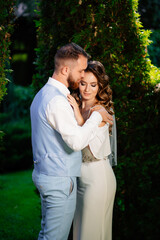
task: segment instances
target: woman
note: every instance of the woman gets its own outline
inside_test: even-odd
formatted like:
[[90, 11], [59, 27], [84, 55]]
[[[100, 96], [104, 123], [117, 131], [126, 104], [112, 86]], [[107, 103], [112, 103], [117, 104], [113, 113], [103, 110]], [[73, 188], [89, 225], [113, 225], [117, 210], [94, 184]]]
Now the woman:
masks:
[[[102, 122], [99, 127], [99, 131], [96, 137], [91, 141], [87, 147], [82, 150], [82, 159], [83, 159], [81, 171], [81, 176], [78, 180], [77, 199], [77, 204], [73, 227], [73, 240], [112, 240], [112, 216], [114, 200], [116, 188], [116, 180], [111, 166], [108, 157], [111, 153], [109, 134], [111, 132], [111, 128], [106, 123]], [[113, 106], [112, 99], [112, 92], [109, 86], [109, 79], [105, 72], [104, 66], [99, 61], [90, 61], [85, 72], [84, 78], [79, 85], [79, 93], [75, 94], [75, 99], [71, 95], [67, 96], [70, 103], [74, 110], [75, 116], [79, 125], [83, 125], [91, 113], [92, 109], [96, 107], [105, 107], [110, 114], [113, 114], [112, 110]], [[76, 100], [78, 101], [79, 105], [77, 104]]]

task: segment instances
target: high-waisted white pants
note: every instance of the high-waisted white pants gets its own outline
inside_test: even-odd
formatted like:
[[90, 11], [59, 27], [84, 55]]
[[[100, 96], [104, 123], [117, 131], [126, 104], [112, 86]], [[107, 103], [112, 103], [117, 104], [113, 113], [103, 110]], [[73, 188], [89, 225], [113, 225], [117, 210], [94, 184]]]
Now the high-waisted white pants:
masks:
[[86, 163], [82, 163], [81, 176], [78, 180], [77, 201], [76, 211], [75, 214], [73, 228], [73, 240], [112, 240], [112, 216], [116, 187], [116, 181], [115, 176], [111, 167], [108, 159], [106, 160], [101, 160], [93, 162]]

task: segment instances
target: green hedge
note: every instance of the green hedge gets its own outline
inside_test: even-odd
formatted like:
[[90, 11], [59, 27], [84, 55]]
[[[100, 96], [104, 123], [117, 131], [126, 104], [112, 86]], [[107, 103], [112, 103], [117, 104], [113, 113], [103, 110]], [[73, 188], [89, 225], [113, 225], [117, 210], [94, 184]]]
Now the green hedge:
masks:
[[0, 142], [0, 173], [8, 172], [31, 168], [33, 164], [32, 150], [31, 145], [31, 130], [29, 114], [29, 109], [31, 102], [33, 98], [33, 91], [31, 87], [25, 87], [13, 85], [13, 91], [12, 102], [10, 102], [6, 111], [0, 114], [0, 122], [1, 128], [3, 132], [3, 141]]
[[[12, 71], [9, 69], [10, 61], [10, 52], [9, 47], [11, 43], [10, 40], [10, 35], [13, 29], [13, 9], [14, 1], [8, 0], [4, 0], [0, 1], [0, 12], [1, 10], [0, 17], [0, 104], [7, 90], [6, 86], [9, 80], [7, 77], [8, 77], [8, 74]], [[0, 132], [0, 140], [1, 142], [3, 137], [3, 133], [1, 130]]]
[[8, 0], [3, 0], [1, 1], [0, 2], [0, 7], [1, 11], [0, 18], [0, 45], [1, 49], [0, 54], [0, 103], [3, 98], [3, 97], [6, 93], [6, 84], [7, 84], [9, 80], [7, 78], [7, 73], [11, 71], [6, 67], [9, 65], [10, 56], [10, 52], [9, 47], [11, 43], [10, 40], [10, 35], [13, 29], [13, 9], [14, 1]]
[[151, 40], [153, 41], [151, 45], [150, 45], [148, 49], [152, 63], [157, 66], [160, 67], [160, 30], [152, 30], [151, 36]]

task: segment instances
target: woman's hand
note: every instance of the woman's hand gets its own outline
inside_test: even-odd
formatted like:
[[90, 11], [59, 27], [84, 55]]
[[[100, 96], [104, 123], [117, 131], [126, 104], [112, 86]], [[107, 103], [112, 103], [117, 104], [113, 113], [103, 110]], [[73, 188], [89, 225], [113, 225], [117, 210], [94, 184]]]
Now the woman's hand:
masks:
[[91, 113], [94, 111], [98, 111], [101, 115], [103, 120], [102, 121], [106, 123], [107, 121], [112, 127], [113, 123], [113, 116], [108, 113], [104, 107], [100, 105], [97, 105], [91, 108]]
[[74, 111], [75, 117], [77, 121], [77, 122], [81, 127], [84, 123], [84, 120], [80, 112], [79, 106], [78, 105], [75, 99], [72, 95], [67, 95], [67, 98]]

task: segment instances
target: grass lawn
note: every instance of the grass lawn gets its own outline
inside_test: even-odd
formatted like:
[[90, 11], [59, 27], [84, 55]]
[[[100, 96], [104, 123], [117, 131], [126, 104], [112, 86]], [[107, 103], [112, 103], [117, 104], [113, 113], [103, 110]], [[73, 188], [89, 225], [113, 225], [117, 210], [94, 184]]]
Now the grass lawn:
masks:
[[0, 175], [0, 240], [36, 240], [40, 229], [40, 219], [41, 215], [40, 200], [39, 196], [35, 193], [35, 189], [34, 185], [32, 181], [32, 170], [25, 171], [13, 173], [2, 175]]

